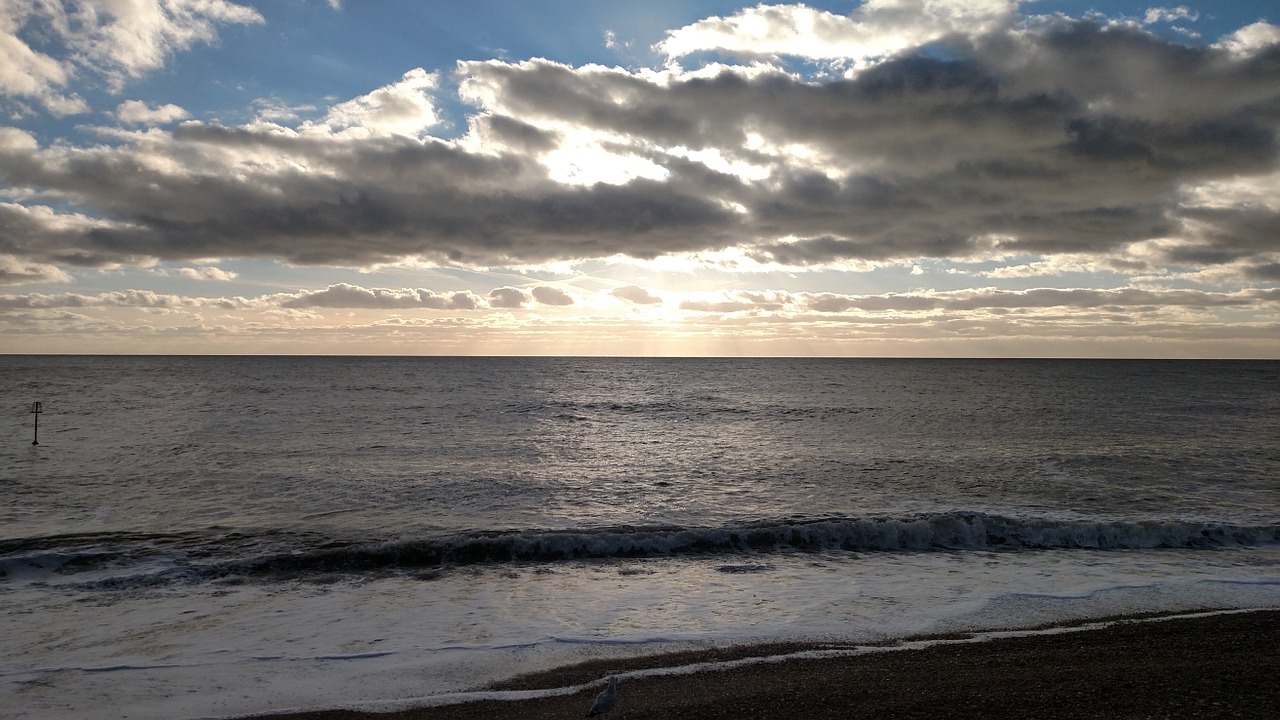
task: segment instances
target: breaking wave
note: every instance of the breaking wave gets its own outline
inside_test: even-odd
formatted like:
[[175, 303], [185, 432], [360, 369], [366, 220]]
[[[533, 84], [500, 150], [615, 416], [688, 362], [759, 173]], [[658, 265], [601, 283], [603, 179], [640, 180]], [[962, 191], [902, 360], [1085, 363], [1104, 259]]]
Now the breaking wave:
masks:
[[1252, 526], [1182, 520], [1126, 520], [1019, 518], [975, 512], [958, 511], [897, 516], [772, 520], [715, 528], [664, 526], [596, 528], [568, 530], [483, 531], [439, 537], [352, 542], [279, 532], [259, 536], [243, 533], [204, 536], [82, 535], [0, 541], [0, 584], [16, 581], [91, 584], [102, 587], [243, 578], [316, 578], [342, 574], [413, 571], [516, 562], [547, 563], [591, 559], [701, 555], [736, 556], [819, 551], [882, 552], [1069, 550], [1209, 549], [1280, 544], [1280, 524]]

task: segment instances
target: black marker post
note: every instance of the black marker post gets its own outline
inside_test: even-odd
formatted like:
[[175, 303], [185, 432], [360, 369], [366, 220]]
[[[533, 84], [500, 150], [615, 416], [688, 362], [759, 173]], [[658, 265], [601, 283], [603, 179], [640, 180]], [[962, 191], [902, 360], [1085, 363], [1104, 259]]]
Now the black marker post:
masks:
[[38, 417], [42, 410], [42, 406], [41, 402], [33, 402], [31, 406], [30, 413], [34, 415], [33, 445], [38, 445]]

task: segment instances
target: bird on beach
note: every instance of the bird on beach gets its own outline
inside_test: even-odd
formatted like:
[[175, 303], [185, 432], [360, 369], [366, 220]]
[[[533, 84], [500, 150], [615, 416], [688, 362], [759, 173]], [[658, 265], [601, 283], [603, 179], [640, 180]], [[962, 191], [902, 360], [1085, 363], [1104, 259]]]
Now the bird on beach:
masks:
[[614, 708], [617, 700], [617, 676], [610, 676], [608, 679], [608, 687], [598, 694], [586, 717], [590, 718], [608, 712]]

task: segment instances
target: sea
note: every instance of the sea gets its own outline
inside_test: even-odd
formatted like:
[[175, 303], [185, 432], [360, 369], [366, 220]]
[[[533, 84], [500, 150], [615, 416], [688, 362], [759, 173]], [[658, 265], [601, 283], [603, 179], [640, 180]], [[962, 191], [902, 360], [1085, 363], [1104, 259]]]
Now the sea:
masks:
[[747, 643], [874, 643], [923, 635], [1025, 628], [1114, 615], [1280, 607], [1280, 361], [486, 357], [201, 357], [0, 355], [0, 715], [9, 718], [210, 718], [320, 708], [380, 709], [465, 700], [504, 678], [570, 663]]

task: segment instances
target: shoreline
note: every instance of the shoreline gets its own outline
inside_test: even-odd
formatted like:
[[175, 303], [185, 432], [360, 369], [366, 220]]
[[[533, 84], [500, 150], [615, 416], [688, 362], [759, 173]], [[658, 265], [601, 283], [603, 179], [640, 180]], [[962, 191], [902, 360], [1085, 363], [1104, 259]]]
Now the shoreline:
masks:
[[1264, 717], [1280, 706], [1280, 608], [1263, 608], [1098, 619], [1032, 629], [911, 638], [875, 645], [839, 643], [787, 643], [720, 647], [616, 660], [591, 661], [506, 680], [474, 695], [483, 698], [430, 707], [431, 697], [395, 703], [404, 709], [384, 711], [336, 709], [243, 716], [260, 720], [430, 720], [582, 717], [608, 673], [621, 675], [618, 705], [606, 718], [793, 718], [799, 716], [929, 718], [963, 715], [978, 717]]

